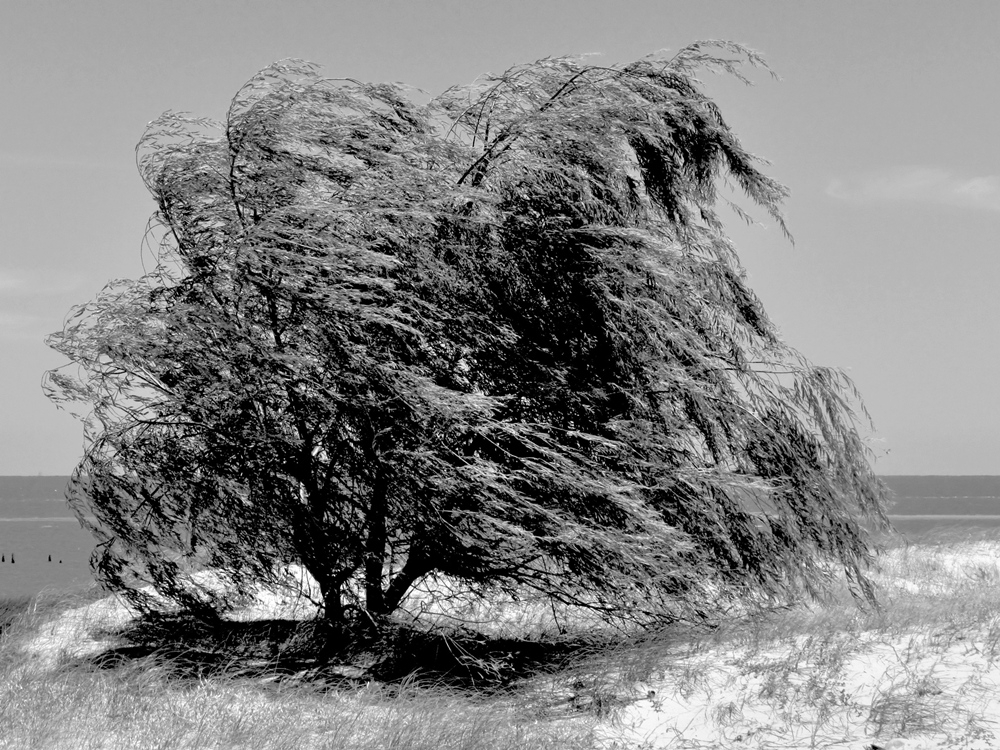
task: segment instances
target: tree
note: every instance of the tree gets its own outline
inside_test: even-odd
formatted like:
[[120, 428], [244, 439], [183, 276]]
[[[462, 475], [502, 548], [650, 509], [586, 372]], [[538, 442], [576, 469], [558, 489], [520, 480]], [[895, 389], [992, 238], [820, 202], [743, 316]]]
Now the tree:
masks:
[[741, 65], [764, 65], [752, 51], [730, 43], [701, 43], [672, 56], [607, 67], [567, 58], [545, 59], [414, 104], [403, 86], [321, 78], [310, 64], [284, 60], [257, 74], [237, 93], [221, 126], [168, 112], [151, 125], [137, 147], [139, 170], [156, 203], [157, 264], [143, 279], [111, 284], [48, 341], [78, 368], [49, 373], [46, 387], [59, 404], [88, 403], [86, 451], [71, 483], [70, 502], [101, 542], [93, 562], [100, 579], [144, 604], [143, 582], [184, 606], [211, 611], [220, 604], [183, 575], [193, 565], [210, 566], [235, 585], [275, 579], [287, 563], [302, 563], [320, 584], [326, 618], [337, 626], [355, 617], [384, 623], [416, 582], [429, 575], [449, 575], [479, 593], [532, 591], [615, 618], [678, 616], [716, 598], [821, 590], [832, 560], [867, 597], [870, 550], [865, 523], [884, 524], [883, 495], [856, 427], [857, 393], [843, 373], [812, 365], [782, 341], [747, 283], [717, 208], [732, 203], [717, 191], [722, 180], [738, 187], [785, 231], [779, 206], [787, 191], [759, 170], [693, 75], [704, 69], [740, 75]]

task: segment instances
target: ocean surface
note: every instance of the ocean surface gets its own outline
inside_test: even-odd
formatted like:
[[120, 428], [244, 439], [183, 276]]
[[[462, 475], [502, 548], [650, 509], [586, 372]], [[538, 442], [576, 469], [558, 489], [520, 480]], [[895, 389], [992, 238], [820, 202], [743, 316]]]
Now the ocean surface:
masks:
[[928, 532], [943, 530], [976, 532], [980, 530], [1000, 528], [1000, 476], [898, 476], [881, 477], [894, 495], [889, 507], [889, 517], [896, 529], [909, 538]]
[[[93, 539], [80, 525], [67, 506], [63, 494], [70, 477], [22, 476], [0, 476], [0, 596], [34, 595], [45, 589], [67, 589], [83, 587], [93, 583], [88, 560], [94, 547]], [[984, 529], [1000, 529], [1000, 476], [883, 476], [893, 495], [888, 514], [895, 528], [907, 537], [914, 538], [930, 532], [945, 531], [951, 535], [979, 532]]]
[[26, 476], [2, 476], [0, 480], [0, 597], [36, 594], [45, 589], [72, 589], [94, 583], [89, 568], [89, 559], [95, 543], [71, 512], [63, 495], [70, 477]]

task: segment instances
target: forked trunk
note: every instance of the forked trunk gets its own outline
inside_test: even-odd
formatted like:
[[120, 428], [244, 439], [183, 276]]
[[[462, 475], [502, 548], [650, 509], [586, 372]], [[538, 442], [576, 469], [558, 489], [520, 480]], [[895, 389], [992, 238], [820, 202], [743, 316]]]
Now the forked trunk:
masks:
[[416, 551], [412, 550], [402, 569], [392, 580], [384, 593], [383, 602], [387, 615], [396, 610], [400, 605], [404, 597], [416, 581], [431, 571], [431, 567], [425, 558]]

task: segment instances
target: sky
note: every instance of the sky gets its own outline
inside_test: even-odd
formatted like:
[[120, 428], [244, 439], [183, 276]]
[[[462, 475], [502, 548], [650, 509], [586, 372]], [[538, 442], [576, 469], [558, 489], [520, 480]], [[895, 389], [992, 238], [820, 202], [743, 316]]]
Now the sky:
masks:
[[601, 63], [625, 62], [708, 38], [738, 41], [762, 53], [781, 80], [753, 71], [754, 87], [709, 74], [703, 84], [747, 149], [771, 162], [766, 171], [792, 190], [784, 208], [794, 246], [770, 223], [730, 226], [749, 279], [786, 341], [815, 363], [842, 368], [854, 380], [874, 421], [871, 445], [878, 474], [1000, 474], [1000, 137], [1000, 44], [1000, 3], [993, 2], [692, 0], [515, 0], [342, 0], [267, 2], [208, 0], [0, 0], [0, 474], [69, 474], [83, 453], [82, 425], [47, 401], [39, 384], [44, 371], [66, 363], [43, 343], [46, 335], [60, 329], [71, 306], [89, 301], [112, 278], [133, 278], [143, 273], [142, 237], [154, 206], [135, 170], [134, 147], [148, 123], [168, 108], [220, 119], [240, 85], [274, 60], [295, 56], [316, 62], [328, 76], [409, 83], [434, 94], [482, 75], [551, 55], [599, 53]]

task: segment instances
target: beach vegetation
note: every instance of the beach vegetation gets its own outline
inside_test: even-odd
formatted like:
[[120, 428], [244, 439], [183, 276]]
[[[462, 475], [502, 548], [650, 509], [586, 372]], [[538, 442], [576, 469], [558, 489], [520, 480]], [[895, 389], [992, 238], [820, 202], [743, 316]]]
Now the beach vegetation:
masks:
[[[859, 610], [846, 584], [837, 586], [824, 601], [800, 602], [699, 623], [678, 623], [563, 654], [505, 686], [450, 682], [434, 671], [418, 670], [389, 679], [371, 679], [361, 664], [294, 663], [294, 651], [314, 621], [283, 619], [282, 608], [240, 613], [245, 630], [214, 630], [197, 619], [152, 621], [112, 598], [46, 595], [26, 605], [0, 606], [18, 613], [0, 639], [0, 747], [21, 750], [128, 748], [171, 750], [221, 748], [385, 750], [389, 748], [463, 749], [510, 748], [625, 750], [794, 747], [833, 750], [866, 747], [996, 747], [1000, 734], [1000, 631], [997, 562], [1000, 546], [994, 533], [978, 537], [930, 535], [915, 542], [889, 537], [870, 574], [882, 607]], [[523, 608], [510, 607], [519, 624], [508, 633], [538, 643], [554, 638], [551, 621], [523, 617]], [[267, 644], [277, 636], [282, 648], [268, 654]]]
[[537, 599], [618, 624], [653, 625], [711, 615], [742, 602], [768, 602], [799, 591], [819, 595], [839, 574], [861, 600], [872, 600], [870, 528], [884, 524], [884, 495], [860, 432], [867, 415], [849, 378], [835, 369], [814, 365], [781, 339], [746, 278], [724, 224], [760, 210], [785, 235], [781, 204], [787, 193], [745, 149], [695, 75], [768, 70], [753, 50], [715, 41], [621, 65], [551, 57], [428, 98], [401, 85], [322, 78], [310, 63], [286, 60], [267, 67], [238, 91], [221, 123], [169, 111], [151, 124], [137, 147], [139, 171], [157, 207], [148, 234], [149, 270], [141, 279], [114, 282], [72, 314], [48, 343], [71, 364], [46, 376], [49, 395], [85, 419], [86, 450], [69, 487], [70, 504], [99, 541], [93, 564], [99, 580], [148, 611], [174, 604], [211, 620], [235, 606], [230, 592], [288, 583], [288, 570], [305, 569], [331, 634], [362, 627], [380, 633], [421, 587], [479, 601]]

